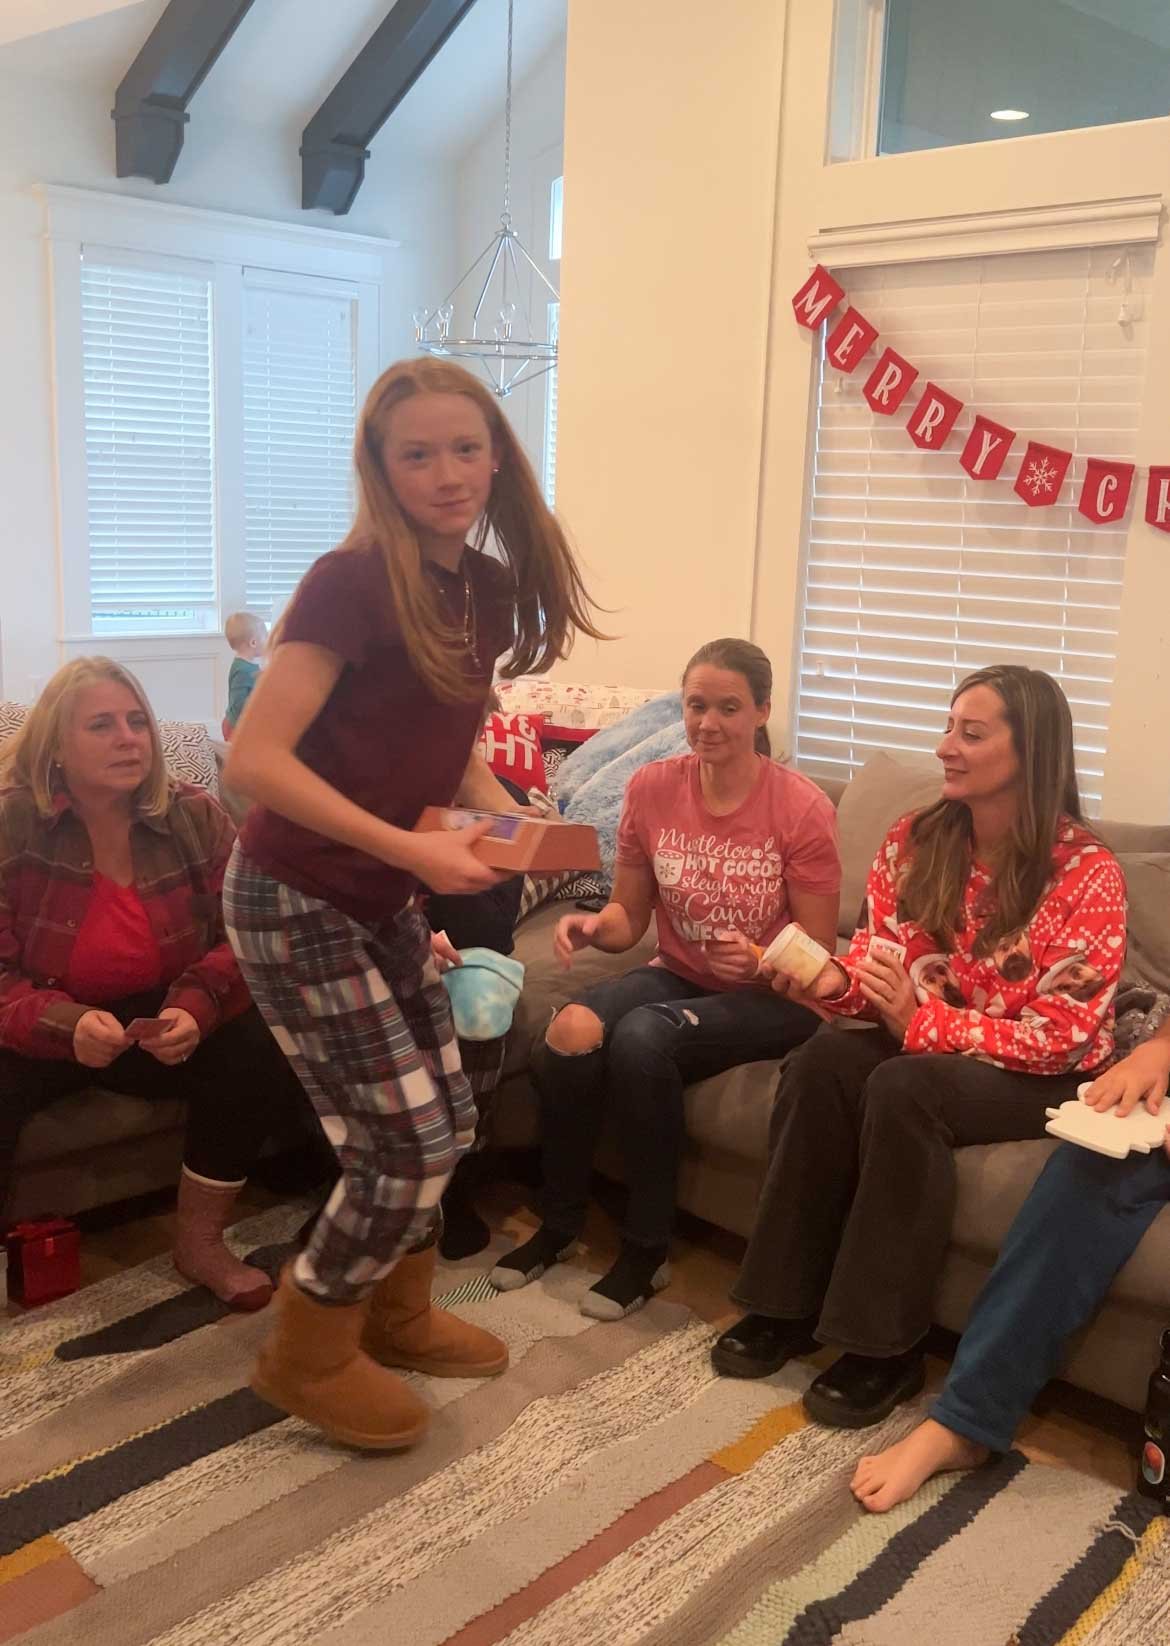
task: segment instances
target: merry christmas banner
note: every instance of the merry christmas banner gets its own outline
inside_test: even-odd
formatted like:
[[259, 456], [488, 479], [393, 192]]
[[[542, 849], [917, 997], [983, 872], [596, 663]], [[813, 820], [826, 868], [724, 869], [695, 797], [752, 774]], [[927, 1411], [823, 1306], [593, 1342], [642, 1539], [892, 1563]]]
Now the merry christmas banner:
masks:
[[[922, 450], [939, 451], [947, 443], [965, 404], [941, 386], [929, 381], [919, 386], [919, 370], [890, 345], [883, 347], [863, 386], [863, 396], [876, 416], [893, 416], [907, 403], [912, 404], [905, 425], [910, 439]], [[879, 329], [846, 300], [845, 289], [819, 264], [791, 299], [796, 321], [812, 332], [829, 322], [824, 351], [828, 366], [844, 374], [854, 373], [879, 339]], [[1089, 457], [1076, 506], [1090, 523], [1113, 526], [1122, 520], [1128, 510], [1136, 469], [1132, 462]], [[1058, 501], [1073, 459], [1073, 453], [1029, 438], [1021, 457], [1012, 489], [1031, 508], [1050, 507]], [[1017, 440], [1017, 432], [978, 413], [957, 460], [970, 478], [979, 482], [999, 477]], [[1146, 481], [1145, 520], [1159, 529], [1170, 532], [1170, 465], [1150, 466]]]

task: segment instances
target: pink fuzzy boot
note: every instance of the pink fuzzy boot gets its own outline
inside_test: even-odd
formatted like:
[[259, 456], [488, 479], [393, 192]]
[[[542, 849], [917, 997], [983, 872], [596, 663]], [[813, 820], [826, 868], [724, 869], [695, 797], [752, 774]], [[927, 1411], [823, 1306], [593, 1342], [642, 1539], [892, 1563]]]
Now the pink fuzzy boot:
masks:
[[273, 1286], [262, 1271], [237, 1259], [224, 1244], [223, 1235], [243, 1182], [225, 1183], [202, 1177], [183, 1166], [179, 1183], [174, 1263], [184, 1278], [208, 1288], [233, 1310], [254, 1311], [263, 1308], [273, 1295]]

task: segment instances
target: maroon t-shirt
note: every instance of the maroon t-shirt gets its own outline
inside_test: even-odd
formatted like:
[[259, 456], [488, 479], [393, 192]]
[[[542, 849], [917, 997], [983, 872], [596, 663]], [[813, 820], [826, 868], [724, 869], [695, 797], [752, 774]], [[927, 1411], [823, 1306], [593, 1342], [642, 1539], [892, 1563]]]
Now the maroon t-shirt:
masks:
[[[462, 630], [466, 613], [465, 574], [471, 589], [477, 663], [468, 655], [466, 668], [481, 689], [467, 703], [440, 702], [418, 678], [403, 639], [380, 551], [375, 545], [327, 552], [307, 573], [285, 616], [282, 640], [320, 644], [343, 658], [345, 666], [329, 698], [299, 744], [297, 754], [311, 770], [359, 806], [398, 828], [412, 829], [425, 805], [451, 803], [475, 745], [496, 658], [512, 643], [514, 605], [510, 573], [497, 561], [468, 549], [458, 573], [428, 563], [451, 623]], [[378, 925], [403, 907], [418, 885], [413, 875], [308, 829], [263, 806], [255, 806], [241, 828], [241, 847], [264, 872], [310, 896], [326, 900], [365, 925]]]

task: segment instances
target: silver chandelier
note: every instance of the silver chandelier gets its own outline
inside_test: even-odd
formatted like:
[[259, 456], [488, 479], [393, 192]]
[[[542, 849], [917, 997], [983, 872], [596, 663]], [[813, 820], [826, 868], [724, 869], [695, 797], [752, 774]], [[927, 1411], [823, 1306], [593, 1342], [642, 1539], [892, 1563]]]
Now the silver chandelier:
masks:
[[[557, 341], [536, 340], [525, 296], [524, 268], [530, 269], [555, 302], [560, 295], [529, 254], [510, 222], [513, 25], [513, 0], [508, 0], [503, 209], [499, 228], [488, 245], [439, 305], [431, 309], [418, 308], [412, 316], [418, 348], [434, 356], [478, 361], [497, 397], [506, 398], [517, 385], [531, 381], [553, 369], [557, 361]], [[468, 296], [479, 286], [469, 326], [462, 334], [456, 327], [456, 299], [470, 282]]]

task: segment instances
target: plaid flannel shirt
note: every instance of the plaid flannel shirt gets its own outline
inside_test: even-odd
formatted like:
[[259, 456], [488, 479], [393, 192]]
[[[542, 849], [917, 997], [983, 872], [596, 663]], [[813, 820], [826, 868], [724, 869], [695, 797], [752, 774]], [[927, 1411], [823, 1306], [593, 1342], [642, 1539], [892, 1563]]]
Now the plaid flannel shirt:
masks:
[[[53, 816], [42, 817], [27, 789], [0, 791], [0, 1045], [36, 1059], [72, 1059], [74, 1026], [89, 1006], [72, 999], [61, 986], [92, 895], [93, 869], [90, 837], [66, 793], [57, 794]], [[196, 1020], [203, 1037], [250, 1006], [250, 996], [226, 938], [220, 892], [235, 833], [227, 814], [203, 788], [175, 783], [167, 814], [157, 818], [138, 816], [130, 824], [135, 883], [160, 949], [165, 1006], [182, 1008]]]

